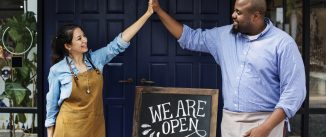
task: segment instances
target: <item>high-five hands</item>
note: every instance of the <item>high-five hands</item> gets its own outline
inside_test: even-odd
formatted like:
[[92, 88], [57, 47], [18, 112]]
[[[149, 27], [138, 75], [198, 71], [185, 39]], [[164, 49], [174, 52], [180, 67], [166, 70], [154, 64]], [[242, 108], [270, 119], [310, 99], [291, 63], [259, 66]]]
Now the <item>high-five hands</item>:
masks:
[[159, 0], [152, 0], [152, 4], [154, 12], [158, 12], [161, 8], [160, 9], [160, 5], [158, 1]]
[[146, 14], [151, 15], [154, 13], [152, 2], [153, 3], [152, 1], [154, 0], [149, 0], [148, 5], [148, 10], [147, 8]]

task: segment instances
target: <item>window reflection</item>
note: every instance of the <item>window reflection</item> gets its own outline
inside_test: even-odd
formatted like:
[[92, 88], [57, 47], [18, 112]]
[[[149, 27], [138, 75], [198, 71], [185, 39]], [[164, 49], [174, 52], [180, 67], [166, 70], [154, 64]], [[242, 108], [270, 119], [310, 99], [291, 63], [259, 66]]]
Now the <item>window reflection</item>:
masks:
[[310, 115], [309, 118], [309, 137], [325, 137], [326, 133], [326, 127], [325, 129], [326, 123], [326, 118], [325, 114], [316, 114], [314, 115]]
[[326, 38], [324, 34], [326, 33], [326, 27], [321, 24], [326, 24], [326, 2], [324, 1], [316, 0], [312, 0], [310, 6], [311, 4], [310, 23], [310, 76], [310, 107], [317, 108], [326, 108], [326, 45], [325, 41]]

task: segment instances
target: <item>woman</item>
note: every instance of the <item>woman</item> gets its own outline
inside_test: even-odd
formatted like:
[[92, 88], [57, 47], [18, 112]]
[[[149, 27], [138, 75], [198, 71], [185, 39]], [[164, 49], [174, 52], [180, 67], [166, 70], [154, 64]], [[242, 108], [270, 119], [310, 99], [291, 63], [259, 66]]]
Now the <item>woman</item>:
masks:
[[50, 69], [48, 78], [49, 84], [49, 91], [46, 98], [47, 100], [46, 110], [47, 110], [45, 125], [47, 127], [48, 137], [105, 137], [105, 124], [104, 120], [102, 96], [103, 78], [101, 73], [103, 68], [113, 57], [122, 52], [130, 45], [129, 41], [139, 30], [153, 13], [151, 0], [150, 0], [147, 12], [133, 24], [116, 37], [112, 42], [105, 47], [93, 52], [88, 53], [87, 39], [82, 28], [77, 25], [63, 25], [58, 31], [56, 37], [53, 41], [52, 46], [53, 54], [52, 59], [54, 64]]

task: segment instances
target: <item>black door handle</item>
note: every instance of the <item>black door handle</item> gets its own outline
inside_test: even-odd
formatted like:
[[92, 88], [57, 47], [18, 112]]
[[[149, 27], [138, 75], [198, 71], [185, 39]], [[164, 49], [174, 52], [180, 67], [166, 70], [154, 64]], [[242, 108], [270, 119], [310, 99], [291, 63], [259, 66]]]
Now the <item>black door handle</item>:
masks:
[[133, 79], [131, 78], [126, 79], [128, 80], [119, 80], [118, 83], [125, 84], [129, 84], [133, 83]]
[[156, 83], [153, 81], [149, 81], [144, 78], [143, 77], [140, 81], [141, 84], [144, 85], [152, 85]]

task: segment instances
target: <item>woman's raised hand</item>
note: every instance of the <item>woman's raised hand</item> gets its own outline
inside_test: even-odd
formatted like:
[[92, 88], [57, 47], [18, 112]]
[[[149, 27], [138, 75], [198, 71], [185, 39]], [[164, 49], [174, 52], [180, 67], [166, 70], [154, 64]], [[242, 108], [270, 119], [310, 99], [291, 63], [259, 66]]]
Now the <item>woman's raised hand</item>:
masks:
[[154, 0], [149, 0], [148, 4], [148, 8], [146, 14], [152, 15], [154, 12], [152, 2]]

